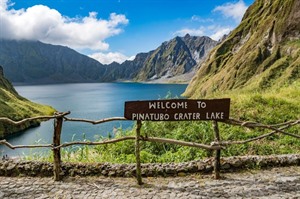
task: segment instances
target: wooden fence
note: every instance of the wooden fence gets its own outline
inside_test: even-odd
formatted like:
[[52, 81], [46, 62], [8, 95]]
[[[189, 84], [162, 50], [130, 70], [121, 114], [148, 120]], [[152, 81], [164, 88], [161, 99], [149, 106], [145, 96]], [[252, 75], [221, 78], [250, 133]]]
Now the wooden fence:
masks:
[[119, 120], [127, 120], [122, 117], [109, 118], [96, 121], [76, 118], [68, 118], [67, 116], [71, 112], [64, 112], [62, 113], [56, 113], [52, 116], [42, 116], [24, 119], [20, 121], [16, 121], [6, 118], [0, 118], [0, 122], [8, 123], [14, 125], [20, 125], [30, 121], [54, 119], [55, 123], [54, 127], [53, 140], [52, 144], [28, 145], [13, 145], [5, 140], [0, 140], [0, 144], [5, 145], [11, 149], [24, 148], [51, 148], [53, 152], [54, 162], [53, 166], [54, 176], [54, 180], [58, 181], [62, 180], [61, 169], [61, 148], [76, 145], [101, 145], [114, 143], [126, 140], [135, 140], [136, 170], [136, 174], [137, 182], [139, 185], [143, 184], [141, 176], [140, 147], [140, 141], [154, 142], [175, 144], [209, 150], [215, 150], [214, 171], [215, 180], [220, 178], [220, 162], [221, 150], [226, 148], [227, 146], [237, 144], [243, 144], [262, 139], [277, 133], [279, 133], [300, 139], [300, 135], [289, 133], [284, 130], [293, 126], [300, 124], [300, 119], [279, 124], [269, 125], [253, 122], [246, 122], [237, 120], [231, 118], [222, 122], [227, 124], [240, 126], [247, 128], [259, 128], [271, 130], [271, 132], [250, 139], [239, 141], [221, 141], [219, 133], [218, 122], [213, 120], [212, 122], [213, 126], [215, 140], [209, 145], [199, 143], [182, 141], [171, 139], [152, 137], [144, 137], [139, 134], [142, 126], [142, 121], [137, 121], [136, 130], [136, 136], [126, 136], [119, 138], [115, 138], [98, 142], [86, 142], [80, 141], [64, 143], [61, 143], [61, 137], [63, 122], [83, 122], [95, 125], [107, 122]]

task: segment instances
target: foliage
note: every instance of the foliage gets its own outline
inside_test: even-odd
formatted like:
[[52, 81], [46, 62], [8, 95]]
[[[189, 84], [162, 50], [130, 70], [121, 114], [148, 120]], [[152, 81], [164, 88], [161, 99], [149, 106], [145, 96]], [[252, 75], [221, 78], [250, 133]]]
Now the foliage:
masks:
[[263, 90], [280, 87], [300, 79], [300, 69], [299, 36], [296, 36], [300, 26], [297, 13], [298, 2], [293, 0], [277, 0], [275, 1], [255, 1], [248, 9], [239, 26], [230, 33], [227, 38], [218, 44], [210, 53], [207, 60], [203, 63], [190, 83], [184, 95], [193, 98], [204, 97], [229, 90], [245, 88], [254, 91], [258, 89]]
[[[265, 124], [276, 124], [300, 118], [300, 82], [292, 84], [292, 85], [262, 93], [258, 92], [253, 93], [248, 91], [233, 92], [227, 93], [222, 96], [214, 96], [217, 97], [231, 97], [231, 117], [245, 121], [253, 121]], [[143, 122], [141, 132], [141, 136], [168, 138], [206, 144], [210, 144], [214, 139], [211, 122], [199, 121], [189, 121], [185, 122]], [[85, 146], [66, 148], [62, 150], [62, 156], [64, 161], [79, 162], [101, 162], [124, 163], [135, 163], [135, 154], [134, 141], [130, 140], [113, 144], [96, 146], [91, 147]], [[295, 138], [280, 134], [275, 134], [267, 138], [257, 141], [240, 145], [232, 145], [222, 151], [222, 156], [253, 155], [288, 154], [291, 153], [300, 153], [300, 139]], [[181, 162], [205, 158], [213, 156], [213, 151], [181, 146], [177, 145], [147, 142], [141, 142], [141, 161], [144, 163], [148, 162], [152, 163], [175, 162]], [[249, 129], [230, 125], [219, 122], [221, 140], [226, 141], [231, 141], [244, 140], [268, 133], [270, 131], [257, 129]], [[130, 135], [135, 137], [135, 129], [129, 130], [118, 129], [116, 136], [117, 138]], [[299, 125], [285, 131], [300, 135], [299, 129]], [[52, 156], [50, 152], [47, 157], [39, 157], [44, 160]], [[100, 138], [102, 140], [109, 138]]]
[[[194, 98], [204, 97], [209, 98], [220, 98], [227, 97], [231, 98], [231, 117], [245, 121], [254, 121], [266, 124], [275, 124], [293, 120], [300, 119], [300, 53], [299, 49], [300, 41], [296, 36], [299, 31], [299, 20], [294, 20], [297, 16], [297, 2], [292, 0], [278, 0], [274, 1], [256, 1], [247, 11], [240, 25], [228, 35], [228, 37], [212, 50], [207, 59], [202, 65], [189, 85], [185, 95]], [[143, 122], [142, 131], [143, 136], [154, 136], [208, 144], [214, 140], [211, 122]], [[241, 145], [233, 145], [222, 151], [222, 156], [245, 155], [261, 155], [295, 153], [300, 153], [300, 140], [280, 134], [275, 134], [265, 139]], [[82, 147], [74, 151], [65, 151], [70, 161], [87, 161], [125, 163], [135, 161], [133, 141], [126, 141], [110, 145], [100, 146], [91, 148]], [[154, 143], [142, 143], [141, 158], [143, 162], [178, 162], [211, 157], [214, 152], [199, 149], [168, 144]], [[247, 129], [235, 126], [219, 123], [221, 140], [228, 141], [249, 139], [270, 132], [265, 130], [256, 129]], [[135, 135], [135, 131], [123, 131], [121, 128], [116, 136]], [[286, 131], [300, 135], [299, 125]], [[148, 70], [147, 74], [151, 74]]]
[[[0, 78], [0, 117], [7, 117], [14, 120], [19, 120], [30, 117], [41, 115], [52, 115], [55, 110], [51, 107], [44, 105], [38, 104], [30, 101], [20, 96], [15, 90], [8, 80], [5, 79], [1, 73]], [[24, 125], [18, 126], [14, 126], [4, 123], [0, 123], [0, 138], [10, 133], [15, 132], [26, 129], [27, 127], [40, 124], [38, 122], [32, 122]], [[2, 73], [2, 66], [0, 70]]]

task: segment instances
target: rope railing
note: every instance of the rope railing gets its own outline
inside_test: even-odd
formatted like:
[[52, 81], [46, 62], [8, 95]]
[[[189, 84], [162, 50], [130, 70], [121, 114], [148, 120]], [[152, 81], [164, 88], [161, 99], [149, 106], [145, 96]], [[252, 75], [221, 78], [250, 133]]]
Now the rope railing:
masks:
[[[111, 139], [98, 142], [84, 141], [69, 142], [61, 144], [57, 146], [53, 146], [52, 144], [36, 145], [13, 145], [8, 142], [5, 140], [0, 140], [0, 144], [5, 145], [11, 149], [26, 148], [46, 148], [57, 149], [71, 146], [76, 145], [100, 145], [111, 144], [127, 140], [134, 140], [137, 138], [134, 136], [126, 136], [124, 137], [115, 139]], [[161, 138], [155, 137], [146, 137], [140, 136], [139, 140], [143, 141], [164, 143], [175, 144], [176, 144], [184, 146], [194, 147], [209, 150], [225, 149], [226, 148], [222, 146], [218, 146], [215, 144], [208, 145], [191, 142], [180, 141], [172, 139]]]
[[245, 122], [233, 119], [230, 119], [223, 122], [229, 124], [233, 125], [237, 125], [242, 127], [255, 128], [262, 128], [271, 130], [285, 134], [296, 138], [300, 138], [300, 136], [298, 135], [293, 134], [286, 132], [281, 129], [274, 128], [276, 127], [286, 125], [296, 125], [300, 123], [300, 118], [299, 120], [291, 121], [284, 123], [273, 125], [267, 125], [259, 123], [253, 122]]
[[0, 122], [2, 122], [14, 125], [19, 125], [24, 124], [31, 121], [44, 120], [57, 119], [55, 118], [64, 117], [66, 115], [70, 114], [70, 110], [69, 112], [62, 112], [64, 113], [55, 112], [53, 116], [38, 116], [29, 118], [25, 118], [25, 119], [19, 121], [15, 121], [5, 117], [0, 117]]
[[[165, 143], [182, 145], [183, 146], [187, 146], [205, 149], [210, 150], [225, 149], [225, 147], [224, 146], [236, 144], [244, 144], [262, 139], [272, 135], [290, 127], [300, 123], [300, 120], [296, 121], [289, 122], [286, 126], [280, 128], [275, 131], [249, 139], [241, 141], [231, 141], [213, 142], [209, 145], [202, 144], [190, 142], [180, 141], [172, 139], [161, 138], [153, 137], [146, 137], [140, 136], [140, 140], [144, 141]], [[93, 142], [89, 141], [83, 142], [84, 141], [68, 142], [55, 147], [51, 144], [37, 145], [13, 145], [8, 142], [5, 140], [0, 140], [0, 144], [5, 145], [10, 148], [12, 149], [23, 148], [51, 148], [53, 149], [62, 148], [74, 145], [98, 145], [111, 144], [127, 140], [133, 140], [136, 138], [133, 136], [125, 136], [125, 137], [113, 139], [106, 140], [99, 142]], [[108, 118], [109, 120], [105, 119], [108, 121], [112, 121], [117, 119]], [[293, 134], [293, 137], [299, 138], [299, 136]], [[285, 134], [289, 135], [290, 133], [285, 132]], [[224, 147], [219, 147], [216, 145], [222, 146]]]
[[53, 148], [53, 145], [52, 144], [36, 145], [13, 145], [8, 142], [5, 140], [0, 140], [0, 145], [5, 145], [9, 148], [11, 149], [26, 148]]
[[122, 117], [117, 117], [107, 118], [99, 120], [94, 121], [92, 120], [83, 119], [77, 118], [72, 118], [64, 117], [65, 122], [66, 121], [77, 122], [81, 122], [90, 123], [94, 125], [95, 125], [108, 122], [115, 121], [127, 120], [126, 118]]
[[[223, 123], [234, 125], [237, 125], [243, 127], [252, 127], [268, 129], [274, 130], [272, 132], [262, 135], [256, 137], [241, 141], [230, 141], [217, 143], [218, 145], [227, 146], [225, 145], [241, 144], [245, 144], [250, 142], [259, 140], [267, 137], [272, 135], [276, 133], [280, 133], [294, 137], [300, 139], [300, 136], [290, 133], [283, 131], [285, 129], [289, 128], [298, 124], [300, 124], [300, 119], [298, 120], [289, 121], [284, 123], [273, 125], [266, 125], [258, 123], [252, 122], [244, 122], [232, 119], [228, 120]], [[274, 127], [278, 127], [281, 126], [283, 127], [277, 129], [277, 128]]]
[[89, 123], [95, 125], [118, 120], [120, 121], [128, 119], [121, 117], [115, 117], [98, 120], [92, 120], [77, 118], [71, 118], [65, 117], [71, 113], [69, 112], [58, 112], [51, 116], [39, 116], [25, 119], [18, 121], [14, 121], [8, 118], [0, 117], [0, 122], [8, 123], [14, 125], [20, 125], [30, 121], [41, 120], [47, 120], [54, 119], [55, 121], [53, 137], [53, 144], [25, 145], [13, 145], [5, 140], [0, 140], [0, 145], [4, 145], [11, 149], [26, 148], [49, 148], [53, 151], [54, 161], [54, 180], [57, 181], [62, 180], [61, 171], [61, 154], [60, 149], [66, 147], [77, 145], [100, 145], [111, 144], [128, 140], [136, 140], [136, 157], [137, 169], [136, 167], [138, 184], [142, 184], [140, 170], [141, 169], [139, 156], [140, 150], [139, 141], [155, 142], [173, 144], [184, 146], [193, 147], [206, 150], [215, 150], [216, 152], [214, 167], [215, 178], [220, 179], [220, 151], [226, 149], [227, 146], [238, 144], [244, 144], [262, 139], [278, 133], [279, 133], [300, 139], [300, 135], [293, 134], [285, 131], [284, 130], [296, 125], [300, 124], [300, 119], [277, 124], [269, 125], [248, 121], [242, 121], [231, 118], [222, 122], [226, 124], [239, 126], [247, 128], [258, 128], [271, 130], [271, 132], [245, 140], [235, 141], [220, 141], [218, 122], [213, 120], [213, 127], [215, 140], [209, 144], [211, 145], [165, 138], [151, 137], [145, 137], [140, 135], [140, 129], [142, 124], [141, 120], [137, 122], [138, 125], [136, 130], [138, 135], [134, 136], [127, 136], [95, 142], [89, 141], [80, 141], [61, 143], [60, 140], [63, 122], [63, 121], [70, 122], [80, 122]]

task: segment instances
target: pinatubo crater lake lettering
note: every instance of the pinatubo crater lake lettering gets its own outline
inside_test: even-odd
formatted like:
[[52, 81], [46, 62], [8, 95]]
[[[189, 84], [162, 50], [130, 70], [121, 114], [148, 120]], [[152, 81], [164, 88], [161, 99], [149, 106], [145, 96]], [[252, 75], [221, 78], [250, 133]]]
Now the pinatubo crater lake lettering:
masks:
[[124, 117], [130, 120], [153, 121], [174, 121], [197, 120], [224, 120], [229, 119], [230, 99], [223, 99], [201, 100], [195, 100], [179, 99], [177, 100], [163, 100], [141, 101], [133, 101], [125, 102], [125, 110]]

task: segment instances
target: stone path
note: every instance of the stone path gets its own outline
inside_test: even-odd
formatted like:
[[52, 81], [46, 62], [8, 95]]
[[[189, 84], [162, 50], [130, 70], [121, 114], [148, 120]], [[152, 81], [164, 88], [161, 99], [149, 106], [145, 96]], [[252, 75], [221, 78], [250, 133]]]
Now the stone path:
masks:
[[37, 198], [44, 199], [49, 198], [64, 199], [79, 198], [77, 199], [112, 198], [137, 198], [142, 199], [159, 198], [186, 198], [190, 199], [195, 198], [270, 198], [276, 198], [280, 199], [285, 198], [300, 198], [300, 167], [289, 167], [275, 168], [267, 170], [255, 170], [245, 171], [238, 173], [231, 173], [223, 174], [224, 179], [220, 180], [213, 180], [210, 175], [205, 176], [195, 175], [183, 177], [170, 178], [143, 178], [144, 185], [140, 187], [137, 185], [135, 179], [131, 178], [80, 177], [67, 178], [62, 182], [54, 182], [52, 178], [10, 177], [0, 177], [0, 199], [14, 199]]

